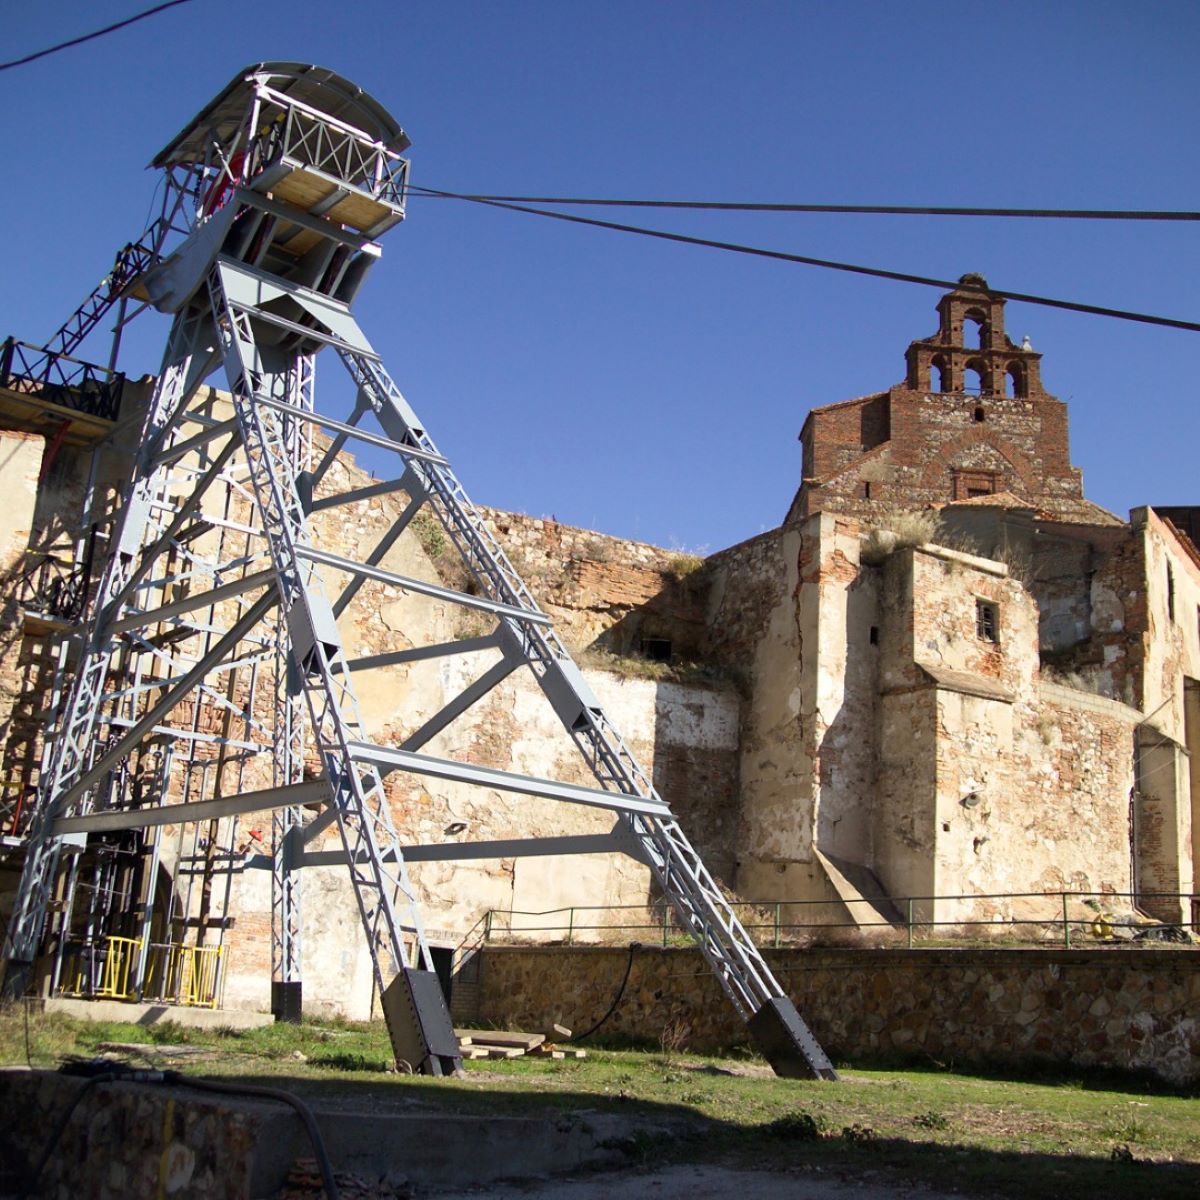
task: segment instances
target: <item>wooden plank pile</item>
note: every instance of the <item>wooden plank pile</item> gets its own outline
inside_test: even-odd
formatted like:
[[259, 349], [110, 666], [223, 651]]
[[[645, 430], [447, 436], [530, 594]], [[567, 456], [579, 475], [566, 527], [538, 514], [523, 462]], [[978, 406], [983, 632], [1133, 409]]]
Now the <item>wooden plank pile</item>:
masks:
[[464, 1060], [495, 1059], [510, 1059], [529, 1055], [559, 1059], [582, 1059], [587, 1057], [586, 1051], [562, 1046], [558, 1043], [571, 1037], [571, 1029], [556, 1024], [546, 1033], [527, 1033], [518, 1031], [455, 1029]]

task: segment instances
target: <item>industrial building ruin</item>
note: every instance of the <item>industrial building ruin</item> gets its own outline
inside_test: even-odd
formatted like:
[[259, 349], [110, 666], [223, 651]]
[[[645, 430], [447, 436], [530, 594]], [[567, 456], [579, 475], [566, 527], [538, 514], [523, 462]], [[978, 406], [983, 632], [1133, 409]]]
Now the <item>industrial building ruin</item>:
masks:
[[[131, 301], [173, 317], [160, 372], [125, 425], [128, 452], [103, 485], [95, 455], [84, 488], [88, 539], [76, 535], [73, 559], [98, 568], [72, 632], [55, 640], [52, 692], [35, 793], [14, 838], [21, 871], [4, 941], [4, 994], [16, 998], [35, 985], [49, 926], [56, 941], [49, 987], [83, 976], [113, 994], [144, 994], [149, 981], [215, 1003], [226, 970], [222, 937], [242, 899], [233, 895], [239, 817], [270, 816], [271, 833], [248, 829], [270, 872], [270, 978], [274, 1011], [295, 1017], [302, 1006], [303, 873], [333, 865], [347, 883], [397, 1063], [437, 1077], [462, 1063], [409, 863], [608, 853], [643, 865], [683, 930], [694, 939], [757, 1045], [780, 1074], [837, 1075], [675, 817], [358, 324], [350, 307], [381, 251], [376, 239], [404, 219], [410, 139], [373, 97], [332, 71], [302, 63], [266, 62], [242, 71], [153, 158], [163, 182], [160, 213], [140, 237], [119, 251], [111, 276], [42, 348], [8, 346], [21, 371], [4, 375], [19, 408], [27, 395], [66, 409], [89, 402], [89, 381], [63, 377], [87, 331], [114, 309], [118, 340]], [[485, 815], [542, 802], [542, 820], [496, 837], [406, 845], [395, 824], [395, 803], [420, 804], [424, 787], [458, 787]], [[485, 758], [455, 746], [462, 720], [516, 673], [537, 696], [524, 727]], [[461, 623], [430, 640], [431, 625], [396, 613], [390, 646], [365, 655], [357, 634], [386, 600], [416, 601]], [[437, 583], [399, 569], [400, 539], [422, 524], [448, 551], [458, 578]], [[172, 860], [175, 880], [202, 878], [165, 920], [196, 928], [195, 941], [168, 939], [152, 962], [158, 872]], [[403, 701], [378, 737], [359, 698], [379, 690], [395, 700], [423, 665], [443, 687], [431, 712]], [[508, 766], [522, 735], [538, 726], [590, 783]], [[383, 476], [366, 484], [339, 468], [345, 445], [371, 447]], [[346, 369], [351, 394], [321, 395], [314, 366], [320, 351]], [[322, 513], [349, 513], [352, 524], [385, 498], [389, 521], [356, 539]], [[574, 806], [606, 814], [609, 829], [579, 836], [555, 827]], [[80, 954], [64, 963], [81, 889], [87, 896]], [[193, 827], [169, 857], [162, 842], [171, 826]], [[222, 367], [230, 392], [217, 397], [204, 382]], [[67, 440], [70, 416], [60, 421], [54, 444]]]
[[[909, 345], [901, 383], [812, 410], [803, 426], [801, 480], [780, 527], [704, 559], [472, 504], [350, 315], [350, 302], [379, 253], [374, 240], [403, 217], [407, 138], [378, 103], [338, 76], [299, 64], [262, 64], [238, 75], [154, 161], [171, 182], [160, 221], [121, 253], [111, 282], [43, 346], [8, 340], [0, 360], [0, 553], [7, 582], [0, 612], [0, 725], [8, 975], [46, 992], [366, 1017], [381, 1003], [411, 1056], [440, 1071], [454, 1060], [437, 1003], [465, 1003], [477, 930], [495, 912], [528, 936], [560, 937], [539, 914], [576, 907], [591, 914], [573, 937], [588, 940], [637, 911], [695, 936], [773, 1063], [831, 1071], [726, 900], [786, 906], [796, 923], [983, 922], [1031, 913], [1045, 893], [1111, 894], [1168, 924], [1193, 924], [1200, 785], [1200, 510], [1135, 508], [1127, 522], [1088, 501], [1069, 455], [1066, 406], [1042, 388], [1041, 355], [1005, 333], [1003, 302], [974, 274], [939, 301], [937, 331]], [[163, 373], [135, 381], [74, 355], [103, 315], [146, 300], [176, 317]], [[314, 395], [311, 361], [343, 360], [358, 390], [354, 410], [332, 416]]]

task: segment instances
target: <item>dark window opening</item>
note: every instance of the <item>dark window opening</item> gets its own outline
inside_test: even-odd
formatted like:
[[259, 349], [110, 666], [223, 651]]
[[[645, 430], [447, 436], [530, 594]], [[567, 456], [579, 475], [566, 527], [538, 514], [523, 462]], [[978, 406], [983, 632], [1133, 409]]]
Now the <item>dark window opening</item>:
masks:
[[672, 657], [672, 644], [670, 639], [649, 637], [641, 639], [641, 653], [643, 657], [651, 661], [662, 662], [670, 662]]
[[863, 485], [864, 493], [864, 498], [868, 500], [872, 498], [871, 484], [869, 481], [865, 481]]
[[1175, 590], [1172, 566], [1168, 562], [1167, 567], [1166, 581], [1167, 591], [1167, 604], [1168, 620], [1175, 621]]
[[872, 645], [879, 645], [879, 629], [875, 626], [871, 626], [869, 630], [869, 643]]
[[1003, 488], [1003, 477], [997, 472], [956, 470], [952, 472], [951, 498], [956, 501], [994, 494]]
[[994, 643], [999, 642], [998, 631], [998, 605], [988, 601], [976, 600], [976, 634], [979, 639]]
[[443, 947], [433, 946], [429, 948], [435, 972], [448, 1007], [450, 1003], [452, 988], [454, 951], [454, 947]]
[[975, 422], [980, 423], [984, 422], [986, 419], [986, 414], [985, 410], [982, 406], [978, 406], [974, 409], [973, 418]]

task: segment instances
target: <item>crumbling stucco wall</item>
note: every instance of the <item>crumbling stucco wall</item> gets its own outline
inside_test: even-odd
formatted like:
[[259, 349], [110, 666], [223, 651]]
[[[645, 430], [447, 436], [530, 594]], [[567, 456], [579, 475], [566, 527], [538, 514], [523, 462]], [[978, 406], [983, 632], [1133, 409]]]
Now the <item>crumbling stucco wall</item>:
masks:
[[[938, 922], [1022, 918], [1045, 908], [1037, 896], [1024, 900], [1015, 894], [1065, 890], [1130, 892], [1129, 798], [1133, 780], [1133, 734], [1142, 716], [1137, 710], [1093, 694], [1040, 681], [1039, 608], [1029, 590], [1000, 563], [928, 546], [894, 553], [883, 566], [880, 761], [873, 864], [891, 896], [1014, 895], [985, 901], [918, 901], [913, 915]], [[977, 602], [995, 606], [996, 641], [979, 634]]]
[[1200, 822], [1199, 797], [1192, 796], [1189, 754], [1200, 754], [1200, 733], [1193, 709], [1190, 723], [1186, 694], [1200, 682], [1200, 561], [1190, 543], [1183, 540], [1151, 509], [1138, 509], [1131, 515], [1135, 540], [1141, 553], [1145, 593], [1145, 624], [1139, 632], [1145, 726], [1140, 730], [1135, 818], [1138, 892], [1148, 893], [1143, 907], [1166, 920], [1190, 919], [1186, 903], [1152, 893], [1188, 893], [1195, 889], [1194, 826]]
[[27, 552], [34, 523], [37, 491], [45, 441], [40, 435], [8, 431], [0, 433], [0, 742], [4, 744], [3, 770], [0, 786], [0, 824], [4, 833], [9, 833], [11, 810], [18, 802], [27, 783], [7, 753], [9, 739], [24, 741], [29, 735], [22, 719], [22, 696], [34, 666], [34, 647], [27, 645], [23, 627], [21, 579], [29, 564]]
[[[741, 563], [726, 561], [716, 579], [721, 592], [714, 606], [718, 624], [727, 608], [748, 614], [738, 631], [749, 697], [743, 717], [740, 760], [742, 818], [739, 830], [737, 888], [742, 897], [752, 900], [820, 898], [825, 895], [821, 873], [812, 853], [814, 802], [812, 747], [808, 739], [816, 677], [816, 665], [806, 658], [816, 650], [802, 610], [801, 567], [807, 533], [796, 526], [786, 526], [777, 537], [747, 544]], [[743, 609], [739, 598], [749, 592], [755, 600]], [[731, 636], [725, 652], [735, 643]]]
[[[715, 680], [693, 684], [592, 671], [589, 679], [609, 714], [718, 875], [732, 873], [731, 832], [737, 822], [737, 743], [740, 701], [735, 690]], [[462, 651], [437, 659], [355, 671], [355, 685], [367, 737], [382, 744], [399, 745], [498, 660], [499, 652], [469, 646], [489, 625], [484, 617], [379, 581], [366, 581], [342, 621], [345, 654], [352, 661], [435, 643], [462, 644]], [[658, 629], [670, 630], [689, 600], [670, 552], [633, 544], [622, 562], [620, 542], [550, 522], [489, 511], [488, 519], [512, 557], [545, 607], [573, 628], [579, 640], [594, 639], [649, 598], [668, 596]], [[538, 913], [575, 906], [645, 905], [650, 892], [648, 870], [621, 854], [417, 864], [410, 869], [432, 942], [454, 947], [488, 909], [533, 914], [512, 919], [517, 927], [544, 924]], [[519, 838], [547, 834], [605, 833], [616, 819], [606, 811], [395, 773], [384, 784], [401, 844]], [[512, 675], [424, 746], [422, 753], [588, 785], [595, 781], [528, 671]], [[307, 867], [303, 873], [305, 1006], [362, 1017], [370, 1012], [372, 981], [352, 891], [343, 866]], [[225, 1000], [230, 1006], [261, 1008], [269, 1003], [270, 887], [260, 850], [269, 848], [270, 820], [265, 816], [244, 818], [238, 842], [244, 863], [234, 879]], [[365, 559], [408, 502], [401, 493], [315, 512], [319, 540], [351, 558]], [[433, 583], [463, 581], [436, 526], [414, 522], [378, 560], [382, 569]], [[370, 483], [368, 474], [343, 455], [325, 478], [315, 499]], [[269, 784], [267, 755], [242, 776], [243, 788]], [[309, 847], [317, 853], [338, 851], [341, 838], [330, 828]], [[260, 708], [270, 703], [270, 681], [260, 688]], [[234, 506], [234, 518], [246, 516], [244, 499]], [[597, 911], [594, 924], [620, 918]], [[214, 416], [225, 402], [214, 395]], [[263, 841], [245, 835], [256, 828]]]

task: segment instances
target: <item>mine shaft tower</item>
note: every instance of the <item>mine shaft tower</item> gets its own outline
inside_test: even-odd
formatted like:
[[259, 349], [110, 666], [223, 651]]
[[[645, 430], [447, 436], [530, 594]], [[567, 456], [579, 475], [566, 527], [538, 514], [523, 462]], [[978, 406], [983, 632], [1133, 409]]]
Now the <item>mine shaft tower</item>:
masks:
[[[75, 655], [46, 744], [39, 793], [24, 842], [24, 867], [5, 949], [5, 994], [20, 995], [29, 984], [56, 882], [92, 835], [271, 812], [273, 987], [284, 1009], [301, 982], [298, 871], [317, 858], [311, 843], [336, 824], [397, 1058], [433, 1075], [456, 1068], [460, 1054], [434, 971], [406, 861], [614, 851], [646, 863], [777, 1073], [835, 1078], [833, 1069], [691, 845], [352, 316], [351, 303], [380, 252], [375, 239], [405, 216], [408, 138], [381, 105], [350, 82], [318, 66], [262, 63], [241, 72], [153, 159], [165, 182], [161, 212], [145, 234], [119, 252], [112, 275], [43, 349], [66, 355], [115, 307], [119, 330], [140, 305], [173, 315], [158, 381], [144, 409], [135, 465], [108, 544], [90, 617], [73, 632]], [[394, 771], [605, 809], [617, 818], [611, 834], [405, 847], [399, 842], [382, 781]], [[597, 780], [594, 788], [424, 754], [425, 745], [514, 671], [528, 670]], [[369, 741], [355, 693], [355, 672], [485, 650], [495, 662], [396, 746]], [[357, 596], [375, 583], [475, 611], [493, 628], [476, 638], [352, 659], [343, 634]], [[398, 574], [380, 563], [418, 513], [435, 516], [473, 583], [461, 591]], [[321, 542], [313, 513], [390, 493], [407, 499], [395, 524], [360, 562]], [[367, 443], [396, 466], [377, 482], [338, 493], [331, 469], [343, 447]], [[348, 410], [336, 418], [315, 407], [314, 357], [329, 347], [354, 384]], [[124, 765], [146, 756], [169, 764], [164, 743], [199, 771], [159, 770], [157, 786], [133, 794], [112, 782]], [[218, 482], [244, 493], [253, 518], [241, 522], [206, 511], [202, 503]], [[242, 737], [177, 718], [204, 705], [246, 722]], [[216, 411], [203, 381], [223, 365], [233, 408]], [[265, 702], [231, 683], [258, 668], [272, 686]], [[269, 761], [269, 786], [245, 787], [246, 763]]]

